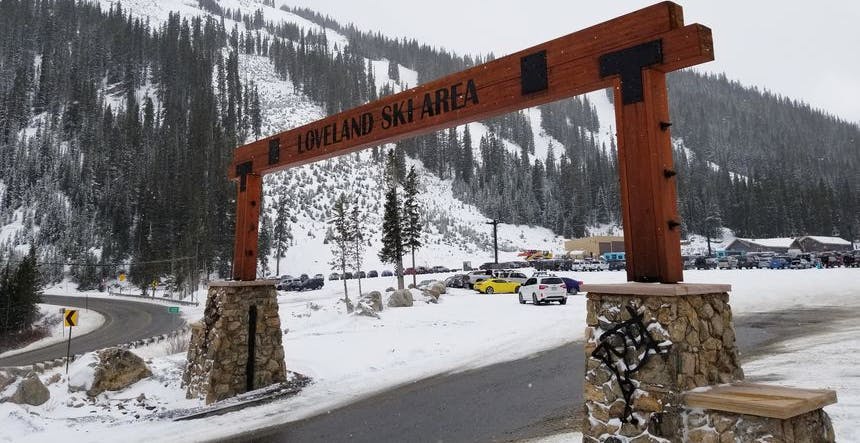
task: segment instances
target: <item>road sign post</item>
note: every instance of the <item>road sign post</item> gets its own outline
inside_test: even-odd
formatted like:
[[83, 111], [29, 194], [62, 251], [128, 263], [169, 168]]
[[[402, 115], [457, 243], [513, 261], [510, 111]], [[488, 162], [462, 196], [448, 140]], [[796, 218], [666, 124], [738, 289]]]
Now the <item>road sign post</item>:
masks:
[[72, 327], [77, 326], [78, 324], [78, 310], [65, 310], [64, 317], [64, 326], [69, 326], [69, 335], [67, 345], [67, 353], [66, 370], [66, 374], [68, 374], [69, 363], [70, 357], [70, 346], [72, 334]]

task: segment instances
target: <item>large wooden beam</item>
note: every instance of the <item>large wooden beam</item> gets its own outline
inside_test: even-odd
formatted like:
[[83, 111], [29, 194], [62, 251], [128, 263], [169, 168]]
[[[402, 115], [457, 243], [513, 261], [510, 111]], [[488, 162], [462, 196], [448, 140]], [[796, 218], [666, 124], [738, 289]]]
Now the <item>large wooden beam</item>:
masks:
[[[233, 164], [227, 175], [236, 179], [236, 166], [250, 162], [252, 172], [263, 174], [317, 161], [417, 135], [559, 100], [610, 86], [612, 82], [600, 76], [598, 65], [600, 55], [653, 40], [662, 40], [665, 64], [659, 69], [670, 71], [713, 60], [710, 29], [700, 25], [683, 26], [682, 9], [674, 3], [664, 2], [586, 29], [376, 101], [246, 145], [236, 149]], [[540, 76], [540, 55], [545, 54], [543, 76], [547, 80], [546, 88], [532, 93], [523, 93], [524, 57], [534, 56], [536, 60], [536, 76]], [[425, 112], [424, 105], [428, 101], [433, 112]]]
[[256, 279], [256, 263], [258, 255], [258, 228], [262, 195], [262, 177], [257, 174], [248, 173], [237, 184], [237, 196], [236, 219], [233, 268], [233, 280], [251, 281]]

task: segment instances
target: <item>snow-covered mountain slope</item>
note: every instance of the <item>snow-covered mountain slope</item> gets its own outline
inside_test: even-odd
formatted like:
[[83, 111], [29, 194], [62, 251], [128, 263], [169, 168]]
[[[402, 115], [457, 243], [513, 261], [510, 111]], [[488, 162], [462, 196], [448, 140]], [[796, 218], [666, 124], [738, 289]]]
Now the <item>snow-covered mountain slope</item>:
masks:
[[[291, 226], [294, 242], [281, 262], [280, 273], [328, 273], [332, 247], [324, 242], [330, 216], [330, 209], [335, 199], [342, 193], [347, 194], [365, 216], [366, 237], [370, 241], [365, 258], [366, 269], [390, 269], [391, 265], [383, 265], [376, 255], [381, 246], [382, 205], [384, 194], [383, 164], [374, 162], [372, 151], [361, 152], [265, 176], [265, 209], [273, 219], [275, 202], [282, 197], [287, 199], [287, 207], [293, 222]], [[492, 259], [492, 232], [486, 218], [473, 206], [454, 198], [451, 180], [442, 180], [425, 170], [419, 161], [409, 160], [406, 167], [415, 165], [420, 178], [420, 200], [425, 225], [424, 246], [416, 254], [416, 265], [459, 267], [467, 260], [474, 266]], [[295, 90], [290, 83], [280, 80], [266, 57], [241, 55], [240, 60], [240, 74], [256, 83], [260, 91], [264, 133], [273, 133], [304, 124], [325, 116], [323, 110]], [[563, 241], [548, 229], [528, 226], [501, 225], [499, 229], [499, 246], [505, 259], [513, 259], [520, 248], [560, 251]], [[385, 71], [380, 70], [378, 78], [383, 82], [390, 81]], [[408, 78], [410, 72], [401, 66], [401, 79]], [[270, 260], [270, 271], [275, 272], [274, 260]]]

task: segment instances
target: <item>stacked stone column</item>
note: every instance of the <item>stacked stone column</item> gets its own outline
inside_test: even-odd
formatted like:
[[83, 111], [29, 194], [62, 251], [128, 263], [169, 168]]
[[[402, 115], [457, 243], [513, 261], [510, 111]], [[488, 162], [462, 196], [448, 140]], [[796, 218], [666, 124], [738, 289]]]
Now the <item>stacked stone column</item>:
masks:
[[[627, 283], [618, 285], [590, 285], [584, 288], [587, 292], [586, 369], [584, 392], [586, 415], [583, 431], [585, 442], [651, 442], [682, 441], [684, 424], [680, 394], [694, 388], [742, 380], [743, 373], [739, 363], [728, 293], [730, 285], [662, 284]], [[591, 356], [600, 343], [601, 334], [632, 317], [627, 307], [642, 315], [642, 321], [647, 331], [659, 346], [659, 352], [630, 348], [625, 355], [627, 363], [634, 363], [641, 359], [643, 351], [650, 353], [647, 363], [630, 376], [635, 389], [631, 399], [632, 415], [625, 414], [625, 401], [618, 378], [602, 360]]]
[[[286, 381], [286, 372], [275, 281], [252, 281], [248, 282], [210, 282], [208, 297], [203, 320], [193, 325], [186, 369], [183, 378], [183, 387], [187, 388], [187, 398], [204, 398], [207, 404], [248, 391], [248, 377], [250, 340], [254, 340], [253, 370], [251, 390]], [[256, 310], [255, 333], [253, 337], [249, 335], [252, 305]]]

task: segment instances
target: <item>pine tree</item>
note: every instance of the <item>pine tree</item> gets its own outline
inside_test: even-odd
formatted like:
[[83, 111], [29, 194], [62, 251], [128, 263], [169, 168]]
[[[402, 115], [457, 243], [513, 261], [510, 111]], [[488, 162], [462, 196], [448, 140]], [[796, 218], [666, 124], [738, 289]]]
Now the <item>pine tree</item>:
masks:
[[[404, 186], [404, 200], [402, 214], [402, 237], [403, 247], [411, 252], [412, 264], [412, 268], [416, 270], [415, 254], [416, 250], [422, 246], [421, 239], [422, 224], [420, 218], [420, 209], [417, 201], [418, 185], [417, 175], [413, 165], [409, 171], [405, 179]], [[416, 285], [416, 273], [413, 273], [413, 285]]]
[[357, 203], [352, 206], [349, 223], [351, 241], [350, 248], [350, 260], [356, 276], [358, 280], [358, 292], [360, 297], [362, 293], [361, 280], [362, 264], [366, 247], [364, 241], [364, 230], [363, 217]]
[[275, 218], [272, 231], [273, 233], [272, 237], [273, 247], [275, 251], [276, 270], [275, 273], [280, 276], [280, 260], [284, 257], [293, 237], [289, 223], [289, 214], [286, 205], [286, 198], [280, 195], [275, 204]]
[[400, 83], [399, 68], [398, 63], [393, 61], [389, 60], [388, 65], [388, 77], [396, 83]]
[[404, 289], [404, 284], [402, 258], [404, 250], [402, 230], [401, 211], [397, 190], [398, 186], [395, 153], [389, 152], [386, 168], [387, 186], [384, 207], [382, 234], [382, 249], [377, 253], [382, 262], [394, 264], [398, 283], [398, 289]]
[[273, 242], [272, 222], [270, 217], [264, 211], [260, 211], [264, 213], [260, 217], [261, 221], [259, 226], [258, 243], [258, 260], [260, 268], [257, 272], [263, 274], [265, 277], [269, 272], [268, 260], [271, 253]]
[[[347, 213], [347, 198], [345, 194], [340, 194], [332, 209], [335, 217], [328, 221], [333, 230], [332, 243], [332, 252], [333, 258], [330, 264], [334, 269], [340, 270], [341, 275], [345, 275], [351, 262], [350, 258], [350, 249], [352, 242], [352, 231], [351, 222]], [[352, 304], [348, 296], [348, 291], [346, 278], [343, 278], [344, 294], [344, 301], [347, 307], [347, 311], [351, 313], [353, 309]]]

